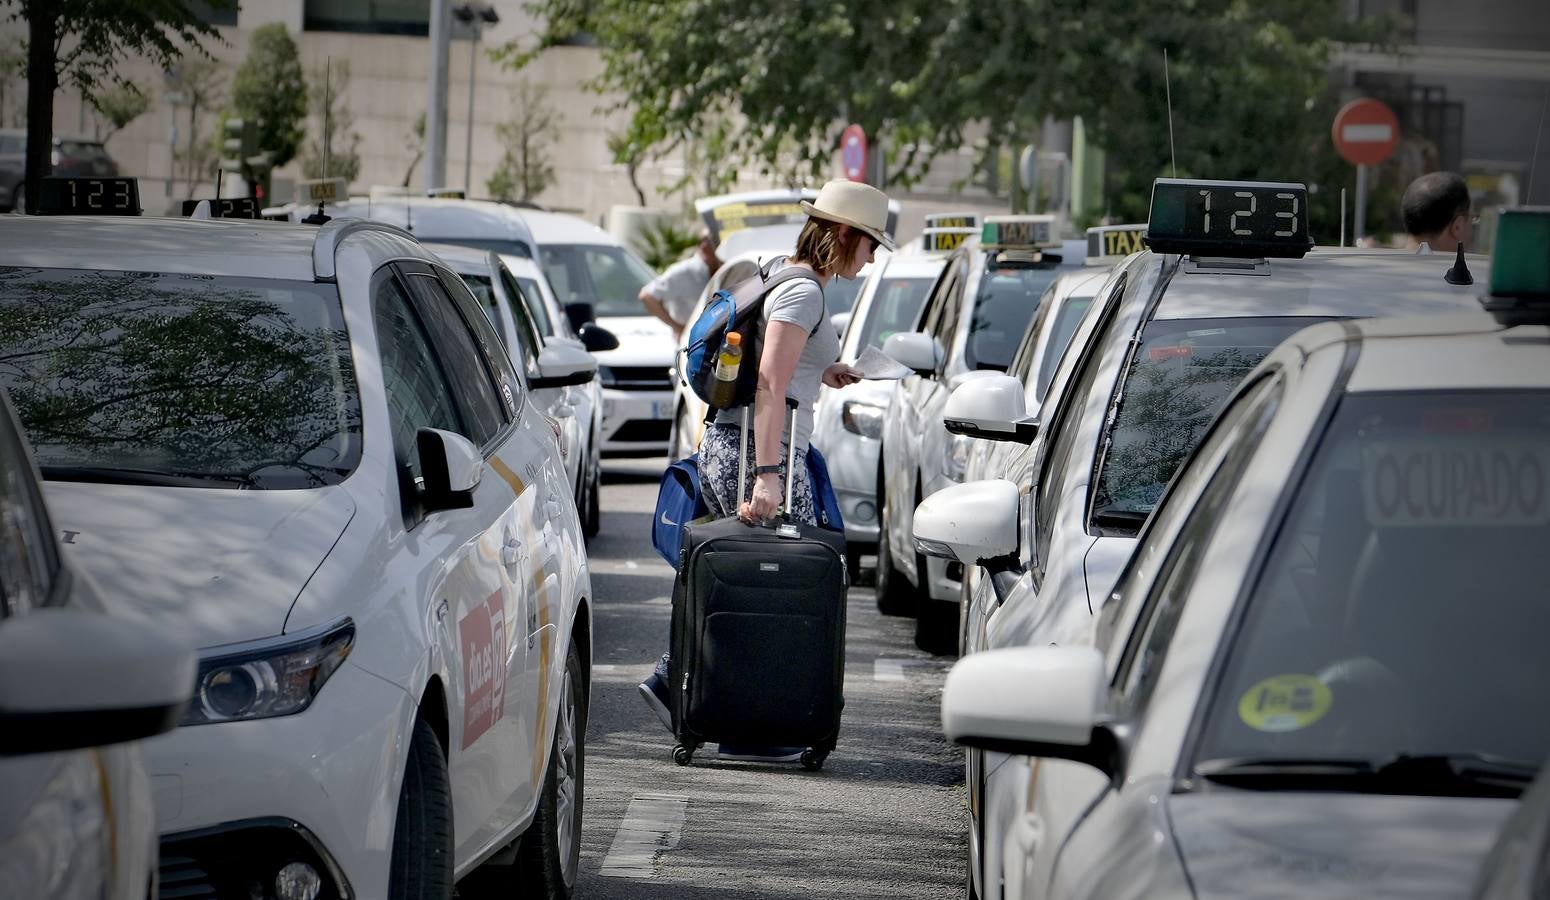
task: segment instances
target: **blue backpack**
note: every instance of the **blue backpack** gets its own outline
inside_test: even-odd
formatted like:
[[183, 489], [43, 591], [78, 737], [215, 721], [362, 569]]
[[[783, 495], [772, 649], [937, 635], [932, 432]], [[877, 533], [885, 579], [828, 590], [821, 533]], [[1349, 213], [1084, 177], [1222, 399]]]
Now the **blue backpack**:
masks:
[[[798, 278], [817, 279], [813, 272], [803, 267], [788, 266], [771, 276], [770, 271], [780, 257], [759, 268], [758, 273], [729, 290], [723, 289], [714, 293], [700, 315], [691, 326], [686, 347], [680, 352], [685, 355], [684, 365], [679, 367], [687, 386], [701, 399], [709, 403], [718, 353], [730, 329], [742, 335], [742, 355], [733, 402], [727, 408], [736, 408], [753, 403], [756, 390], [762, 342], [761, 315], [765, 299], [776, 286]], [[715, 415], [714, 408], [707, 415]]]

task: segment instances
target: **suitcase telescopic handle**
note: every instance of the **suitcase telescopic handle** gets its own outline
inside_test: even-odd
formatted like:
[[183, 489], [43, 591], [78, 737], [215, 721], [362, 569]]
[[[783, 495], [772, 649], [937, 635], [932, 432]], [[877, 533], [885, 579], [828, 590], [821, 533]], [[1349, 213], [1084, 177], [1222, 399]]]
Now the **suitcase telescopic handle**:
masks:
[[[788, 411], [788, 433], [787, 444], [788, 454], [785, 478], [784, 517], [790, 522], [792, 513], [795, 454], [795, 436], [797, 416], [800, 404], [798, 400], [788, 396], [785, 400]], [[740, 430], [738, 472], [738, 505], [747, 492], [747, 452], [749, 436], [752, 424], [753, 403], [742, 407], [742, 426]]]

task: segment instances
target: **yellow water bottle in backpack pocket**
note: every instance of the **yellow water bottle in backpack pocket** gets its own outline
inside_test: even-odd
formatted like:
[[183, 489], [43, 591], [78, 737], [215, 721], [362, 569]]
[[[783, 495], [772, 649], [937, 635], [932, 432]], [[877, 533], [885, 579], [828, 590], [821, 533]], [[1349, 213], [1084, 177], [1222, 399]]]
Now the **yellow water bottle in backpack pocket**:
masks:
[[735, 401], [739, 369], [742, 359], [741, 334], [729, 331], [719, 352], [712, 378], [712, 384], [708, 402], [711, 407], [721, 409], [727, 408]]

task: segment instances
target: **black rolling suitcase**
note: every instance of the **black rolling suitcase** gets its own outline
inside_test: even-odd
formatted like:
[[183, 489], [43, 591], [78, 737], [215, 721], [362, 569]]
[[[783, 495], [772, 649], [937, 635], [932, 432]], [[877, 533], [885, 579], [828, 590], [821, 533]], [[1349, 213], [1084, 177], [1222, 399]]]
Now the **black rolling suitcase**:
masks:
[[[836, 744], [843, 701], [847, 575], [844, 534], [813, 526], [780, 522], [773, 527], [748, 526], [735, 517], [690, 523], [685, 529], [674, 586], [670, 672], [676, 764], [688, 766], [696, 749], [708, 742], [806, 747], [800, 761], [808, 769], [819, 769]], [[745, 408], [739, 472], [739, 497], [746, 482], [746, 446], [749, 418]], [[794, 444], [788, 450], [785, 508], [790, 511]]]

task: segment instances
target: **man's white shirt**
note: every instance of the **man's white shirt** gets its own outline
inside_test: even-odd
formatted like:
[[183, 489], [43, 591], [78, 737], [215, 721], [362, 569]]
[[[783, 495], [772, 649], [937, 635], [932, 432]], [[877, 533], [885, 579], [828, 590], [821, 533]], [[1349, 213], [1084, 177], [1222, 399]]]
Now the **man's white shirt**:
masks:
[[670, 266], [646, 286], [645, 291], [662, 302], [669, 316], [678, 322], [686, 324], [710, 278], [710, 270], [697, 251], [687, 258]]

